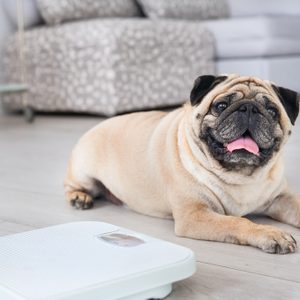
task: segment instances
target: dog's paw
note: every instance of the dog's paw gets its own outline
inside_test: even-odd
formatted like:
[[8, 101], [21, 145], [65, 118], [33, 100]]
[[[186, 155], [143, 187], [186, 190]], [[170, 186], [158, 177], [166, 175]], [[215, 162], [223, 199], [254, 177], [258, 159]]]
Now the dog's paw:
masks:
[[289, 234], [278, 229], [274, 228], [270, 226], [263, 226], [263, 229], [259, 230], [259, 232], [257, 235], [257, 246], [267, 253], [278, 254], [283, 254], [292, 253], [296, 251], [297, 245], [296, 240]]
[[93, 207], [93, 198], [88, 194], [84, 192], [80, 191], [70, 191], [72, 192], [67, 192], [66, 195], [67, 200], [71, 203], [71, 205], [78, 209], [88, 209]]

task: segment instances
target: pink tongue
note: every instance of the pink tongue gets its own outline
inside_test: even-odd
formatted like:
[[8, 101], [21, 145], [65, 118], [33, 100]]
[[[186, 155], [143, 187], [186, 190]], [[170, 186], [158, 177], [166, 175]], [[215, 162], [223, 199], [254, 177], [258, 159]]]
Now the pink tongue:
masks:
[[247, 150], [247, 151], [256, 155], [259, 155], [259, 148], [256, 142], [250, 137], [242, 137], [232, 142], [227, 145], [227, 150], [230, 152], [232, 152], [236, 150], [243, 149]]

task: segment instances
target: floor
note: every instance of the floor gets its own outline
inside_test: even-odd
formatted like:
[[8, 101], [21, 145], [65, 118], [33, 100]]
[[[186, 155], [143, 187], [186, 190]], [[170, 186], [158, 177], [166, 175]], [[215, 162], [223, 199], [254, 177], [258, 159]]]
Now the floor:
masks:
[[[287, 255], [275, 255], [267, 254], [257, 249], [250, 247], [194, 240], [174, 237], [172, 221], [148, 217], [133, 212], [127, 209], [103, 202], [98, 202], [92, 210], [78, 211], [71, 207], [64, 201], [62, 184], [69, 153], [76, 140], [89, 128], [98, 123], [101, 119], [96, 117], [62, 116], [39, 116], [33, 125], [26, 124], [19, 115], [9, 117], [0, 117], [0, 189], [1, 193], [0, 208], [0, 235], [11, 234], [60, 223], [84, 220], [94, 220], [108, 222], [135, 230], [191, 248], [195, 252], [197, 259], [197, 272], [193, 277], [175, 284], [173, 292], [167, 299], [244, 299], [300, 299], [300, 248], [296, 253]], [[300, 192], [299, 178], [300, 156], [300, 124], [295, 129], [286, 151], [287, 174], [292, 185], [296, 191]], [[300, 230], [265, 218], [252, 217], [256, 222], [273, 224], [293, 234], [300, 246]]]

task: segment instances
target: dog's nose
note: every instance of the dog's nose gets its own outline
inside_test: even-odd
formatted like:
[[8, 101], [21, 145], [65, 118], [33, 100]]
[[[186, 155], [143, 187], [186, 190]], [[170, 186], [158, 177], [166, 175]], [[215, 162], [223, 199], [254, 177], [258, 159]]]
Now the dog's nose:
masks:
[[239, 108], [238, 110], [241, 112], [248, 113], [253, 113], [255, 114], [259, 112], [259, 111], [256, 105], [248, 103], [244, 103], [246, 104], [242, 104]]

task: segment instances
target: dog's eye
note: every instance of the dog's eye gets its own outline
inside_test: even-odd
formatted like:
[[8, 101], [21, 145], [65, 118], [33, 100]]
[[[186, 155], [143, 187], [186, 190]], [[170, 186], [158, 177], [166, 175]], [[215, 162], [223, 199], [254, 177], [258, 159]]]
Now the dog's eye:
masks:
[[278, 113], [277, 109], [273, 107], [269, 107], [267, 110], [268, 112], [272, 117], [272, 118], [276, 119], [278, 117]]
[[216, 103], [214, 107], [215, 107], [216, 112], [220, 113], [225, 110], [228, 106], [229, 105], [225, 102], [220, 102]]

